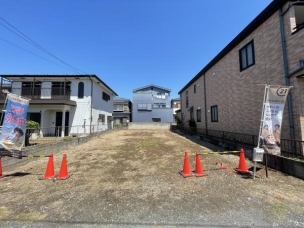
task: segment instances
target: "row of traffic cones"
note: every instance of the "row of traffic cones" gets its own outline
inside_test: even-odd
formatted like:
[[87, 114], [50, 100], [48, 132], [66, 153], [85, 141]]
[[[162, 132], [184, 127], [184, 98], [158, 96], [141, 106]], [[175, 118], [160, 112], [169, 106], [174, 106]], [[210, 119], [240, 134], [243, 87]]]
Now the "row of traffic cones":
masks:
[[[54, 161], [52, 152], [49, 156], [48, 165], [47, 163], [46, 171], [43, 177], [43, 179], [54, 179], [56, 176], [54, 166]], [[70, 177], [69, 172], [68, 174], [67, 162], [67, 158], [66, 154], [63, 154], [63, 157], [59, 173], [56, 179], [59, 180], [64, 180]]]
[[200, 177], [206, 176], [208, 175], [204, 172], [203, 167], [201, 162], [200, 157], [198, 153], [196, 153], [195, 161], [196, 163], [196, 167], [194, 171], [192, 173], [190, 166], [190, 164], [188, 156], [188, 152], [185, 152], [184, 159], [184, 164], [183, 171], [180, 172], [180, 174], [184, 177], [189, 177], [193, 176]]
[[[188, 156], [188, 152], [185, 152], [184, 157], [184, 163], [183, 170], [179, 173], [184, 177], [198, 176], [197, 177], [203, 176], [207, 176], [204, 171], [201, 162], [200, 157], [198, 153], [196, 153], [196, 166], [195, 171], [192, 172], [190, 166], [189, 158]], [[242, 148], [240, 151], [239, 167], [235, 169], [238, 172], [242, 174], [249, 174], [250, 172], [247, 168], [247, 167], [244, 150]], [[219, 163], [221, 169], [222, 167], [222, 169], [226, 168], [223, 163]]]
[[[43, 179], [52, 179], [56, 177], [54, 166], [53, 154], [51, 153], [49, 156], [48, 165], [47, 163], [46, 171], [43, 177]], [[67, 163], [67, 157], [65, 153], [63, 156], [63, 157], [59, 173], [56, 179], [61, 180], [63, 180], [69, 178], [70, 176], [68, 172]], [[2, 170], [2, 158], [0, 155], [0, 178], [4, 177]]]

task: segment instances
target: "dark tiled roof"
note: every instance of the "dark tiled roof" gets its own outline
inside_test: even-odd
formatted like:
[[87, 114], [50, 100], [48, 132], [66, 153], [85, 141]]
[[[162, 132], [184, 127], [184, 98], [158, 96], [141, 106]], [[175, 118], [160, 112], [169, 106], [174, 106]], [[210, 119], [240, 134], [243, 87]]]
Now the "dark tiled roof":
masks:
[[130, 99], [124, 98], [117, 96], [112, 99], [115, 101], [130, 101]]
[[136, 91], [151, 87], [155, 87], [160, 89], [165, 90], [169, 92], [171, 92], [171, 90], [163, 87], [152, 84], [149, 85], [135, 89], [134, 88], [133, 92], [137, 92]]
[[0, 77], [8, 78], [12, 78], [33, 77], [37, 78], [46, 77], [59, 77], [72, 78], [70, 77], [77, 78], [82, 78], [80, 77], [86, 78], [90, 77], [94, 78], [101, 83], [108, 89], [116, 96], [118, 96], [115, 91], [110, 88], [107, 84], [100, 79], [97, 75], [93, 74], [87, 74], [81, 75], [77, 74], [71, 75], [73, 74], [64, 75], [66, 74], [0, 74]]

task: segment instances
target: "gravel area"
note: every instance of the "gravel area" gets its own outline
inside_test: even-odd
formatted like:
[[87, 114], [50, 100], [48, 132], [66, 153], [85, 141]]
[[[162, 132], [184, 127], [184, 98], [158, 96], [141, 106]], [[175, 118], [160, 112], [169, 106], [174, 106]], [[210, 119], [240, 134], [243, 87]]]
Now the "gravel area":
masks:
[[[304, 181], [270, 169], [266, 179], [263, 166], [258, 172], [254, 181], [250, 176], [238, 175], [234, 170], [238, 165], [238, 156], [232, 154], [226, 155], [202, 155], [201, 158], [207, 177], [196, 177], [184, 178], [177, 173], [182, 170], [184, 152], [188, 151], [192, 169], [194, 166], [195, 151], [211, 150], [216, 151], [221, 149], [209, 144], [205, 143], [193, 137], [188, 137], [163, 130], [121, 130], [107, 133], [78, 146], [59, 152], [54, 151], [55, 169], [58, 173], [63, 153], [67, 154], [69, 173], [73, 175], [68, 180], [39, 180], [44, 174], [48, 158], [38, 158], [24, 164], [9, 167], [4, 170], [5, 177], [0, 180], [0, 227], [183, 227], [304, 227]], [[219, 169], [218, 163], [224, 163], [227, 169]], [[252, 163], [247, 161], [248, 168], [252, 167]]]

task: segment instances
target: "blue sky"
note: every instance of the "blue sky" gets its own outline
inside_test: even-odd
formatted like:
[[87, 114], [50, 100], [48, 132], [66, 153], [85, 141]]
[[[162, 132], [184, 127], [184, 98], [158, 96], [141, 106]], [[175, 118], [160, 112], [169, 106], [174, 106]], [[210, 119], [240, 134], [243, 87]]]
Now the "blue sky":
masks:
[[[178, 97], [178, 91], [188, 82], [247, 25], [269, 4], [272, 0], [219, 0], [215, 1], [197, 0], [88, 0], [11, 0], [1, 2], [0, 16], [52, 54], [60, 59], [85, 73], [97, 75], [116, 92], [119, 96], [132, 99], [132, 90], [149, 84], [154, 84], [171, 89], [171, 98]], [[8, 26], [5, 22], [0, 19], [0, 74], [76, 74], [81, 72], [70, 69], [57, 60], [38, 49], [5, 28], [1, 24]], [[34, 55], [40, 56], [56, 63], [54, 64]], [[28, 51], [23, 50], [6, 42], [7, 41]]]

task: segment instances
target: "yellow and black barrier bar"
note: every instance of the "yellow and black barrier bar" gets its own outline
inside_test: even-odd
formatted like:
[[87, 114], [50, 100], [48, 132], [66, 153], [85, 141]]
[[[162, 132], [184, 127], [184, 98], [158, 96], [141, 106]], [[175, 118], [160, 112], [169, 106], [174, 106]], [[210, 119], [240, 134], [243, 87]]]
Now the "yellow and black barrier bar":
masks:
[[201, 155], [216, 154], [229, 154], [240, 153], [240, 151], [220, 151], [216, 152], [210, 151], [203, 151], [201, 152], [194, 152], [197, 154]]
[[[51, 156], [42, 154], [38, 155], [29, 154], [27, 155], [22, 155], [21, 157], [36, 158], [42, 158], [49, 157]], [[11, 157], [15, 157], [13, 156], [9, 156], [5, 155], [7, 156], [1, 156], [6, 158]]]
[[22, 155], [22, 157], [35, 158], [39, 157], [40, 158], [51, 157], [48, 155], [43, 154], [37, 155], [30, 154], [26, 155]]

